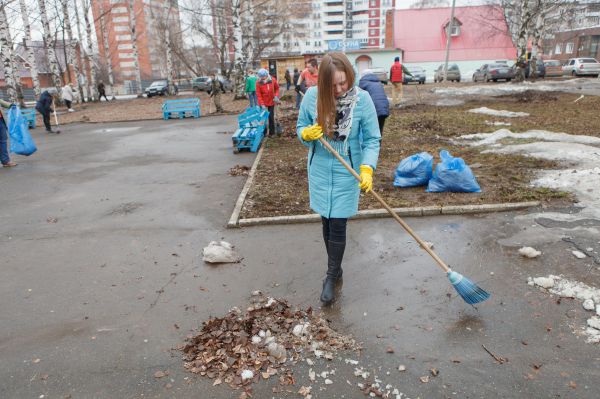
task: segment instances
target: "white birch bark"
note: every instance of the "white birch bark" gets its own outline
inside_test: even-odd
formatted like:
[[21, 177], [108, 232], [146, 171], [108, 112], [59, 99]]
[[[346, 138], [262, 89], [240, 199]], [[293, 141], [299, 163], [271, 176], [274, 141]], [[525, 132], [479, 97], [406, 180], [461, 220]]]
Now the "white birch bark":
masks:
[[246, 67], [252, 67], [254, 63], [254, 39], [254, 28], [255, 30], [252, 0], [244, 0], [244, 11], [242, 20], [244, 23], [244, 27], [243, 32], [245, 32], [244, 42], [243, 47], [244, 55], [246, 59]]
[[517, 44], [517, 72], [515, 78], [517, 82], [525, 80], [525, 73], [524, 68], [527, 56], [527, 42], [529, 25], [532, 17], [531, 12], [531, 8], [528, 0], [522, 0], [518, 39]]
[[67, 49], [67, 69], [69, 64], [71, 64], [75, 75], [75, 79], [74, 86], [75, 91], [79, 92], [79, 81], [81, 73], [77, 60], [76, 51], [76, 46], [77, 44], [73, 37], [71, 22], [68, 10], [68, 0], [61, 0], [61, 2], [65, 28], [67, 32], [67, 36], [69, 43]]
[[105, 24], [105, 20], [103, 4], [101, 1], [100, 6], [100, 20], [103, 43], [105, 57], [107, 61], [107, 66], [108, 76], [109, 80], [107, 88], [108, 88], [107, 92], [114, 96], [113, 88], [114, 82], [113, 72], [112, 65], [112, 56], [110, 51], [109, 42], [108, 38], [109, 34], [107, 26]]
[[163, 20], [165, 32], [166, 59], [167, 69], [166, 74], [168, 85], [168, 90], [170, 95], [174, 95], [174, 87], [173, 78], [174, 74], [173, 67], [173, 59], [171, 37], [171, 33], [169, 21], [170, 13], [171, 9], [171, 5], [170, 1], [164, 1], [163, 6], [164, 13], [163, 14]]
[[[90, 96], [88, 100], [94, 101], [97, 99], [96, 84], [96, 72], [93, 61], [92, 55], [93, 51], [92, 34], [92, 28], [89, 17], [90, 5], [89, 0], [81, 0], [82, 7], [86, 29], [87, 50], [86, 59], [88, 63], [90, 70], [90, 83], [91, 87], [88, 88], [88, 92]], [[86, 67], [84, 63], [84, 70]]]
[[231, 15], [233, 36], [232, 41], [234, 52], [234, 66], [233, 71], [234, 77], [233, 81], [234, 87], [234, 99], [239, 99], [244, 97], [244, 72], [246, 68], [246, 58], [243, 49], [244, 45], [243, 41], [242, 18], [243, 20], [242, 0], [231, 0]]
[[136, 94], [139, 96], [142, 92], [141, 73], [139, 63], [139, 54], [137, 44], [137, 32], [136, 17], [134, 7], [134, 0], [129, 0], [129, 10], [130, 28], [131, 32], [133, 53], [135, 73], [136, 85]]
[[23, 24], [24, 34], [25, 41], [30, 43], [26, 47], [26, 56], [27, 62], [30, 67], [30, 72], [32, 79], [35, 98], [39, 98], [41, 91], [40, 83], [38, 73], [33, 46], [31, 32], [31, 28], [29, 20], [29, 12], [25, 0], [19, 0], [20, 6], [21, 15]]
[[1, 4], [0, 9], [0, 48], [4, 74], [4, 77], [8, 96], [11, 102], [16, 102], [17, 100], [16, 83], [14, 75], [14, 68], [12, 60], [12, 42], [10, 36], [8, 21], [5, 6]]
[[45, 0], [38, 0], [38, 3], [43, 31], [45, 54], [49, 65], [53, 83], [59, 93], [60, 92], [61, 84], [61, 75], [55, 51], [52, 45], [53, 39], [47, 14]]

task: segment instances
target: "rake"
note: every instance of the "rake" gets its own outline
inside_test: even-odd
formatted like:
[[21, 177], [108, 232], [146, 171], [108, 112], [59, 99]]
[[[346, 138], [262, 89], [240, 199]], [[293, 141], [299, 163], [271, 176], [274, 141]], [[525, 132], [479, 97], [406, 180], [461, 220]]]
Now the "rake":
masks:
[[[487, 300], [491, 295], [470, 280], [459, 273], [452, 270], [412, 229], [374, 190], [369, 191], [390, 214], [418, 243], [435, 261], [446, 274], [452, 285], [465, 302], [472, 305]], [[321, 144], [331, 152], [340, 163], [360, 182], [361, 180], [360, 176], [331, 146], [331, 145], [320, 136], [319, 140]]]

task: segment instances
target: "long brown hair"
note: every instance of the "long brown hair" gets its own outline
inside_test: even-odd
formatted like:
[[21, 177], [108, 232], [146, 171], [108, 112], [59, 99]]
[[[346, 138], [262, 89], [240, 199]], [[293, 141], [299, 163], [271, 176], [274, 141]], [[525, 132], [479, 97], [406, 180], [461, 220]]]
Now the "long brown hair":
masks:
[[340, 71], [345, 72], [346, 76], [346, 81], [350, 89], [354, 86], [355, 75], [352, 65], [344, 53], [340, 52], [330, 52], [324, 56], [319, 68], [318, 83], [317, 110], [317, 122], [323, 129], [325, 135], [332, 137], [333, 133], [332, 128], [335, 122], [336, 112], [336, 104], [334, 80], [335, 72]]

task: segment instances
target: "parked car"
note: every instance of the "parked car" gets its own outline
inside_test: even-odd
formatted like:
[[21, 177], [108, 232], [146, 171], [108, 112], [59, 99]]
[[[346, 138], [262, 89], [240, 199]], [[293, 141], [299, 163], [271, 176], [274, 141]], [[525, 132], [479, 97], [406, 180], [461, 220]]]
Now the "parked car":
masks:
[[600, 63], [596, 59], [592, 58], [573, 58], [568, 60], [566, 64], [562, 68], [563, 75], [580, 76], [588, 75], [591, 76], [598, 77], [600, 73]]
[[[460, 82], [461, 78], [460, 72], [459, 68], [457, 64], [449, 64], [448, 66], [447, 77], [448, 81], [453, 81]], [[442, 82], [444, 79], [444, 64], [441, 64], [437, 69], [434, 74], [434, 82]]]
[[208, 83], [211, 79], [207, 76], [202, 76], [200, 77], [195, 77], [192, 81], [192, 87], [194, 91], [208, 91]]
[[474, 82], [480, 81], [487, 82], [491, 80], [495, 82], [502, 80], [510, 81], [515, 77], [515, 72], [511, 67], [510, 69], [506, 63], [496, 63], [492, 64], [485, 64], [483, 65], [475, 71], [472, 78]]
[[558, 60], [546, 60], [543, 62], [546, 71], [545, 74], [546, 77], [551, 77], [562, 76], [562, 65], [560, 61]]
[[[540, 78], [545, 78], [546, 74], [546, 69], [544, 64], [542, 60], [537, 60], [536, 63], [537, 77]], [[529, 79], [530, 71], [530, 62], [527, 62], [525, 70], [525, 77]]]
[[388, 76], [388, 72], [385, 68], [379, 67], [372, 67], [368, 69], [370, 69], [372, 73], [376, 75], [383, 84], [387, 85], [389, 79]]
[[[197, 77], [192, 80], [192, 86], [194, 90], [199, 91], [209, 92], [212, 81], [210, 77], [203, 76], [201, 77]], [[233, 85], [230, 80], [222, 77], [217, 77], [223, 84], [225, 91], [229, 91], [233, 92]]]
[[168, 84], [167, 80], [161, 80], [157, 81], [154, 81], [150, 86], [145, 89], [145, 93], [147, 96], [149, 98], [156, 95], [162, 96], [168, 94]]
[[408, 84], [412, 82], [415, 82], [419, 84], [424, 84], [426, 80], [426, 72], [424, 68], [417, 66], [411, 66], [406, 68], [411, 72], [412, 76], [405, 74], [403, 74], [403, 84]]

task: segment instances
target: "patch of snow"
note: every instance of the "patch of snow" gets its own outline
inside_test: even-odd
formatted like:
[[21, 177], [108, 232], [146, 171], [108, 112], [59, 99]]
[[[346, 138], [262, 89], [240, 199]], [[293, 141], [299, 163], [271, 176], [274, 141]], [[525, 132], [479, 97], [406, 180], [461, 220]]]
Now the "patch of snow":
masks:
[[203, 249], [203, 261], [209, 263], [238, 263], [241, 259], [234, 250], [234, 246], [226, 241], [211, 241], [208, 246]]
[[529, 113], [521, 112], [516, 112], [505, 110], [496, 110], [486, 107], [482, 107], [478, 108], [472, 109], [467, 112], [489, 115], [499, 117], [507, 117], [511, 118], [518, 117], [525, 117], [529, 116]]
[[573, 250], [572, 253], [576, 258], [581, 259], [588, 257], [582, 252], [577, 250]]
[[243, 381], [250, 379], [251, 379], [254, 377], [254, 373], [250, 370], [243, 370], [241, 374], [241, 377]]
[[519, 254], [525, 257], [530, 258], [535, 258], [541, 255], [541, 251], [539, 251], [531, 247], [523, 247], [518, 250]]
[[[562, 276], [550, 275], [547, 277], [528, 278], [528, 285], [537, 285], [543, 288], [547, 288], [550, 293], [555, 294], [561, 297], [574, 298], [583, 301], [583, 306], [588, 310], [593, 310], [593, 305], [590, 309], [589, 303], [600, 303], [600, 289], [592, 287], [580, 282], [568, 280]], [[582, 331], [588, 337], [586, 342], [591, 343], [596, 343], [600, 342], [600, 316], [594, 315], [587, 320], [587, 328]], [[552, 286], [546, 287], [548, 280], [552, 280]], [[593, 329], [597, 330], [599, 333], [596, 333]]]
[[485, 123], [486, 125], [491, 126], [511, 126], [511, 124], [510, 122], [492, 121], [494, 122], [488, 121], [486, 119]]
[[593, 300], [591, 299], [586, 299], [583, 303], [583, 308], [586, 310], [590, 311], [594, 311], [595, 309], [595, 304]]
[[489, 85], [477, 85], [452, 87], [436, 88], [431, 91], [435, 94], [453, 96], [467, 96], [471, 95], [484, 96], [498, 96], [524, 92], [530, 90], [546, 92], [553, 91], [571, 92], [581, 87], [592, 88], [598, 85], [590, 79], [571, 79], [566, 81], [562, 81], [550, 82], [552, 81], [536, 82], [508, 83]]
[[507, 129], [501, 129], [491, 133], [480, 133], [465, 135], [462, 136], [458, 139], [469, 140], [479, 140], [467, 143], [474, 146], [492, 145], [505, 138], [526, 139], [538, 139], [544, 141], [555, 142], [587, 144], [596, 144], [600, 145], [600, 138], [592, 136], [578, 135], [572, 135], [564, 133], [558, 133], [542, 130], [532, 130], [522, 133], [514, 133]]
[[439, 100], [434, 104], [437, 106], [456, 106], [461, 105], [465, 103], [465, 101], [457, 99], [448, 98], [444, 98]]

